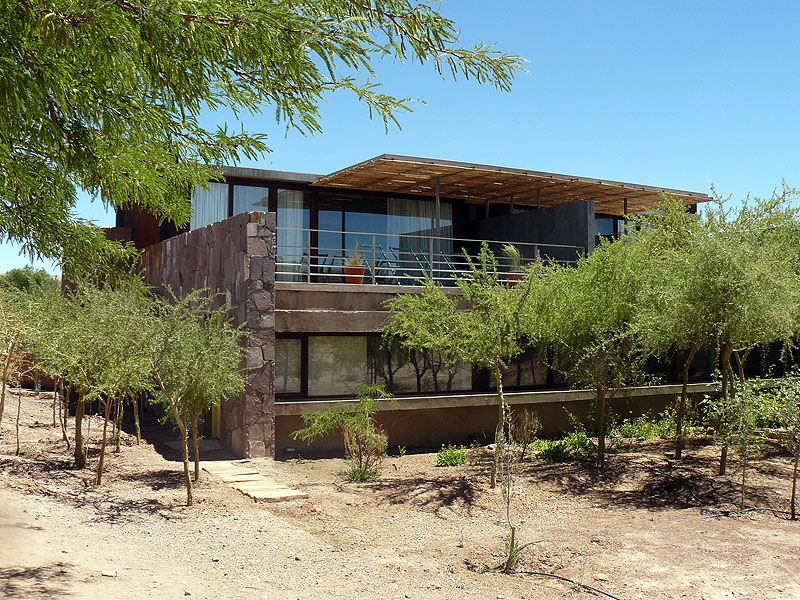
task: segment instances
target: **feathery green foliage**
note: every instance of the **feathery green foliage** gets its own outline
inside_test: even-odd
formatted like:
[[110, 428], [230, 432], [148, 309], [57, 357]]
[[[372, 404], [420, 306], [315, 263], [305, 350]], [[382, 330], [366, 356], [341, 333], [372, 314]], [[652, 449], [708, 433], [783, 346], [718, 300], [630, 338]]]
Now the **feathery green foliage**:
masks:
[[[192, 481], [189, 472], [188, 430], [191, 425], [196, 435], [198, 418], [202, 411], [217, 405], [223, 398], [236, 396], [245, 390], [247, 380], [239, 369], [244, 357], [244, 349], [239, 343], [243, 333], [225, 318], [225, 308], [212, 309], [213, 296], [206, 290], [197, 290], [181, 298], [157, 298], [147, 326], [150, 347], [146, 354], [149, 363], [156, 399], [166, 405], [168, 416], [179, 427], [184, 466], [184, 474], [187, 491], [187, 504], [191, 505], [193, 501]], [[195, 437], [195, 467], [198, 472], [197, 444]]]
[[793, 461], [791, 498], [790, 503], [790, 513], [792, 521], [796, 519], [796, 505], [798, 470], [798, 466], [800, 462], [800, 378], [797, 371], [781, 380], [777, 395], [779, 420], [784, 429], [780, 439], [781, 445], [792, 455]]
[[252, 160], [268, 149], [264, 135], [201, 126], [201, 111], [231, 109], [235, 115], [273, 110], [277, 122], [305, 133], [320, 131], [319, 106], [330, 92], [348, 90], [387, 125], [396, 122], [396, 113], [409, 109], [410, 100], [382, 93], [374, 78], [376, 65], [384, 58], [432, 63], [434, 70], [508, 90], [523, 60], [481, 44], [469, 49], [459, 46], [456, 24], [439, 14], [434, 3], [405, 0], [281, 0], [255, 3], [238, 0], [169, 1], [90, 0], [77, 3], [64, 0], [2, 0], [0, 7], [0, 201], [0, 238], [21, 243], [28, 256], [59, 259], [72, 280], [131, 259], [132, 250], [109, 240], [73, 212], [80, 188], [114, 206], [137, 206], [163, 220], [184, 224], [190, 216], [189, 192], [218, 174], [215, 165], [235, 163], [241, 156]]
[[393, 396], [380, 385], [361, 385], [357, 391], [358, 401], [353, 410], [339, 407], [332, 407], [322, 412], [306, 413], [301, 416], [305, 427], [292, 433], [292, 437], [297, 440], [310, 441], [338, 430], [343, 436], [346, 455], [350, 464], [346, 474], [350, 479], [359, 481], [370, 479], [378, 474], [383, 457], [388, 445], [388, 439], [383, 429], [375, 423], [374, 416], [378, 409], [377, 400], [392, 400]]
[[[676, 457], [681, 456], [687, 381], [692, 361], [701, 346], [720, 346], [723, 396], [733, 395], [734, 371], [731, 361], [741, 362], [741, 369], [737, 368], [739, 387], [743, 387], [743, 366], [749, 352], [757, 345], [792, 339], [800, 327], [800, 227], [797, 220], [797, 210], [790, 205], [797, 192], [785, 186], [769, 198], [746, 201], [736, 210], [727, 208], [719, 197], [699, 215], [692, 215], [677, 200], [665, 199], [659, 211], [635, 218], [639, 230], [631, 234], [631, 248], [640, 254], [646, 266], [639, 275], [641, 282], [632, 327], [639, 343], [653, 353], [665, 353], [673, 349], [690, 351], [682, 369], [684, 386], [676, 418]], [[724, 446], [720, 469], [724, 474], [726, 450]]]
[[598, 459], [601, 466], [605, 464], [605, 440], [610, 412], [610, 400], [616, 389], [641, 381], [644, 354], [631, 337], [630, 324], [637, 307], [636, 300], [643, 266], [638, 254], [631, 252], [627, 241], [613, 242], [603, 241], [590, 256], [580, 257], [576, 268], [561, 267], [552, 271], [545, 282], [547, 301], [544, 311], [545, 321], [543, 338], [565, 362], [563, 366], [556, 364], [574, 385], [585, 386], [596, 391], [593, 409], [598, 440]]

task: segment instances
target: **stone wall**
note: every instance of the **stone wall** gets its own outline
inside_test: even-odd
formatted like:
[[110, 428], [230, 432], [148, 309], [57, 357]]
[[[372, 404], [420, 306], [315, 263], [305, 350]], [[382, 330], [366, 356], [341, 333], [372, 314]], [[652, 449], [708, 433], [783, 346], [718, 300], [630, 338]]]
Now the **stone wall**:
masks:
[[242, 397], [223, 401], [220, 411], [220, 439], [223, 445], [241, 457], [270, 456], [274, 455], [274, 395], [273, 380], [274, 366], [276, 218], [274, 213], [241, 213], [220, 222], [176, 236], [144, 249], [140, 263], [145, 281], [158, 293], [165, 294], [168, 287], [179, 297], [199, 288], [208, 288], [219, 293], [215, 307], [228, 305], [230, 316], [237, 325], [244, 324], [247, 332], [246, 364], [249, 381], [248, 388]]

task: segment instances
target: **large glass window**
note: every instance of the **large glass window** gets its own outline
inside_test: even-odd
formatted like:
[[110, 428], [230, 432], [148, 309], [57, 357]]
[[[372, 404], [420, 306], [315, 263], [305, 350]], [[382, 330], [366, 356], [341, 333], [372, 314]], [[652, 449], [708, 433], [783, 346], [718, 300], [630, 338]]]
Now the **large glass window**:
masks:
[[469, 364], [452, 363], [438, 353], [414, 353], [402, 349], [397, 341], [385, 345], [381, 336], [311, 335], [304, 338], [277, 338], [276, 343], [275, 388], [277, 394], [299, 394], [302, 389], [303, 366], [302, 361], [303, 343], [307, 344], [308, 359], [306, 367], [308, 397], [333, 396], [353, 396], [362, 384], [380, 384], [393, 393], [404, 394], [468, 391], [472, 389], [472, 370]]
[[[551, 369], [539, 356], [535, 350], [529, 349], [511, 360], [506, 368], [502, 370], [503, 388], [538, 387], [549, 385], [559, 385], [564, 383], [563, 375], [557, 370]], [[493, 376], [490, 381], [491, 390], [497, 388]]]
[[278, 228], [277, 239], [277, 277], [279, 281], [300, 281], [308, 266], [309, 229], [310, 213], [310, 194], [294, 190], [277, 190], [277, 224]]
[[275, 378], [274, 389], [277, 394], [300, 393], [302, 376], [302, 340], [298, 338], [275, 338]]
[[190, 221], [190, 229], [197, 229], [228, 218], [228, 185], [224, 183], [209, 183], [209, 190], [199, 188], [192, 193], [191, 201], [192, 205], [192, 215]]
[[[375, 242], [384, 249], [412, 247], [416, 250], [429, 248], [427, 238], [436, 235], [435, 202], [428, 200], [397, 198], [355, 197], [321, 194], [319, 205], [319, 229], [333, 232], [320, 234], [320, 249], [351, 252], [357, 243], [361, 246], [372, 246], [372, 236], [362, 234], [377, 234]], [[442, 237], [452, 237], [452, 205], [448, 202], [440, 202], [440, 224]], [[441, 251], [450, 251], [450, 244], [444, 244]]]
[[308, 396], [339, 395], [350, 395], [355, 393], [359, 387], [367, 382], [367, 338], [363, 336], [309, 336], [308, 341], [309, 362], [308, 367]]
[[370, 382], [384, 385], [392, 393], [415, 393], [461, 391], [469, 391], [472, 387], [472, 374], [470, 364], [454, 363], [439, 353], [423, 352], [415, 352], [404, 350], [396, 340], [386, 343], [382, 337], [375, 336], [368, 339], [369, 375]]
[[256, 211], [267, 212], [269, 209], [269, 188], [265, 187], [234, 185], [234, 192], [233, 213], [238, 214], [245, 212], [252, 212]]

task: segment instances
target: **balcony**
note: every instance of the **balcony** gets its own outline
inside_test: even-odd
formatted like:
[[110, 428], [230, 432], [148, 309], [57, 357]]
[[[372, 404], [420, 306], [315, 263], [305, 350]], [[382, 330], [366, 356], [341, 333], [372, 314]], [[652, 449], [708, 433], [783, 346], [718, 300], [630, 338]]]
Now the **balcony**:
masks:
[[[345, 232], [333, 230], [279, 227], [276, 266], [276, 282], [339, 283], [403, 286], [421, 285], [427, 277], [446, 286], [455, 286], [454, 277], [469, 273], [469, 260], [474, 260], [484, 241], [496, 256], [499, 268], [511, 281], [531, 262], [538, 260], [563, 264], [574, 264], [587, 250], [582, 246], [530, 243], [499, 240], [484, 240], [433, 236], [426, 232], [397, 234], [361, 232]], [[504, 255], [503, 247], [512, 244], [521, 253], [518, 260]], [[321, 238], [328, 243], [320, 245]]]

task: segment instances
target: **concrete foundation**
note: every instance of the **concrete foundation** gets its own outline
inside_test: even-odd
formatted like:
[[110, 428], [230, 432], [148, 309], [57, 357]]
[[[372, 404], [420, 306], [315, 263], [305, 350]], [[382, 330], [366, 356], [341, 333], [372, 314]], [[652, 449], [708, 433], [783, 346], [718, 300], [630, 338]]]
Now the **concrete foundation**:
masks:
[[[497, 397], [493, 394], [460, 395], [399, 398], [396, 403], [380, 402], [376, 420], [387, 432], [390, 448], [402, 445], [412, 448], [437, 448], [442, 444], [460, 444], [476, 439], [482, 443], [492, 443], [498, 419]], [[334, 406], [345, 407], [354, 405], [356, 400], [281, 402], [276, 403], [276, 458], [331, 456], [343, 454], [343, 442], [340, 434], [326, 436], [309, 444], [291, 439], [291, 433], [303, 427], [301, 414], [322, 411]], [[526, 392], [506, 394], [506, 398], [513, 410], [528, 409], [534, 411], [543, 424], [542, 436], [557, 435], [570, 427], [566, 410], [572, 413], [585, 423], [594, 392], [590, 390], [561, 390], [557, 391]], [[619, 391], [609, 402], [615, 413], [624, 416], [638, 416], [649, 410], [661, 411], [675, 402], [681, 391], [680, 384], [648, 387], [628, 388]], [[689, 394], [708, 393], [714, 389], [712, 384], [690, 384]]]

